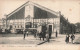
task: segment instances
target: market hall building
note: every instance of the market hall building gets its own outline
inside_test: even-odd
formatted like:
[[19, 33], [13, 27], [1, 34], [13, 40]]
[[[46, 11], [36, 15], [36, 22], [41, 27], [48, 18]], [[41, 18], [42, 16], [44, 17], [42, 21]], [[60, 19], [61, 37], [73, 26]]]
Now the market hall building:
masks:
[[41, 25], [43, 27], [40, 29], [44, 29], [45, 27], [46, 26], [48, 30], [49, 31], [53, 34], [55, 34], [57, 31], [58, 34], [69, 33], [70, 29], [70, 22], [69, 24], [68, 20], [66, 20], [63, 16], [62, 14], [61, 16], [61, 12], [56, 12], [47, 8], [44, 7], [35, 3], [31, 2], [27, 2], [25, 3], [21, 6], [12, 12], [10, 14], [6, 15], [6, 21], [5, 28], [7, 29], [11, 29], [12, 31], [12, 33], [16, 33], [17, 30], [21, 30], [29, 28], [39, 28], [37, 27]]

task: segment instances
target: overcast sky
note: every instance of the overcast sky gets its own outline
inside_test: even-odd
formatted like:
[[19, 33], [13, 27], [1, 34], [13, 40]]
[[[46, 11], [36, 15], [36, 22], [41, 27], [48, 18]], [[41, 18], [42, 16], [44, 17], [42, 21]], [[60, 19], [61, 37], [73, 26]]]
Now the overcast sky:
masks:
[[[70, 23], [75, 23], [80, 22], [80, 1], [61, 1], [49, 0], [45, 0], [47, 1], [43, 0], [42, 1], [40, 0], [35, 1], [37, 0], [29, 0], [32, 2], [36, 3], [40, 5], [48, 8], [52, 10], [57, 12], [61, 11], [61, 12], [67, 20], [67, 17]], [[28, 1], [26, 0], [0, 0], [0, 18], [4, 18], [4, 15], [7, 14], [8, 14], [13, 11], [20, 6], [26, 2]]]

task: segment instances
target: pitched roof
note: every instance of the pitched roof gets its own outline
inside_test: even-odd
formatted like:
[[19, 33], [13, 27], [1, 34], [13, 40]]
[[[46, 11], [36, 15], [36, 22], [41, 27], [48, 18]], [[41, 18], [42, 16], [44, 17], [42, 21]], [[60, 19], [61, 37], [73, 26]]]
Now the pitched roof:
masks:
[[[30, 4], [31, 4], [44, 10], [51, 13], [56, 15], [57, 17], [59, 13], [49, 9], [38, 4], [37, 4], [29, 1], [25, 3], [15, 10], [6, 16], [8, 16], [8, 18], [15, 13], [24, 7], [29, 5]], [[14, 18], [13, 16], [12, 18]]]
[[24, 7], [25, 7], [25, 6], [29, 1], [25, 3], [16, 9], [10, 13], [9, 12], [8, 17], [10, 16], [21, 9]]
[[34, 6], [38, 7], [44, 10], [54, 14], [56, 15], [60, 14], [59, 13], [47, 8], [36, 3], [31, 2]]

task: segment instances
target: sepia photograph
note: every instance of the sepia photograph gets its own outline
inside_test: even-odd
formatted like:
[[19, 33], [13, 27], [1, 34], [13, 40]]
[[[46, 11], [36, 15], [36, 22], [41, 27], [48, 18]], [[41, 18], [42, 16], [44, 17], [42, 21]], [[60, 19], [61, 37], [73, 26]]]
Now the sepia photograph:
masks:
[[11, 50], [11, 47], [14, 50], [14, 49], [19, 50], [19, 49], [22, 50], [20, 49], [28, 50], [26, 49], [31, 50], [80, 50], [80, 1], [78, 0], [60, 0], [62, 1], [56, 0], [0, 0], [0, 50]]

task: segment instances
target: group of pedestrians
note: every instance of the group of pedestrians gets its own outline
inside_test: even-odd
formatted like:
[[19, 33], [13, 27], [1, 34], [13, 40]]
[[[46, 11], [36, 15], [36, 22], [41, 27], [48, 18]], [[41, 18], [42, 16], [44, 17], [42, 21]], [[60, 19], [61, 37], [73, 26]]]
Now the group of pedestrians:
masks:
[[46, 38], [46, 41], [49, 42], [50, 41], [50, 37], [48, 32], [46, 31], [47, 32], [43, 32], [39, 33], [39, 37], [41, 41], [42, 38], [44, 42], [44, 38]]
[[[50, 40], [50, 36], [48, 30], [39, 32], [40, 31], [35, 30], [37, 31], [34, 31], [34, 37], [36, 38], [40, 38], [41, 41], [43, 38], [43, 42], [45, 37], [46, 39], [46, 41], [49, 42]], [[71, 40], [72, 45], [74, 42], [75, 37], [74, 34], [71, 34], [71, 37], [68, 33], [66, 36], [65, 42], [68, 43], [69, 43], [70, 38]], [[23, 30], [24, 38], [23, 38], [24, 40], [27, 34], [27, 37], [29, 33], [28, 30]], [[56, 32], [57, 34], [57, 31]], [[57, 38], [57, 35], [56, 36]]]
[[37, 28], [37, 32], [39, 39], [44, 41], [46, 38], [46, 42], [47, 40], [49, 43], [50, 35], [48, 28], [47, 29], [46, 25], [43, 26], [38, 26]]
[[[45, 40], [49, 42], [50, 37], [49, 39], [49, 34], [46, 30], [46, 32], [40, 32], [36, 30], [35, 32], [34, 30], [34, 37], [36, 38], [40, 38], [41, 41], [43, 38], [43, 42], [45, 37], [47, 39]], [[23, 35], [24, 35], [23, 39], [25, 40], [26, 34], [28, 38], [29, 31], [27, 30], [23, 30]]]
[[74, 34], [71, 35], [71, 37], [68, 33], [66, 36], [65, 42], [68, 43], [69, 43], [69, 39], [71, 39], [71, 43], [75, 43], [73, 42], [75, 38]]

